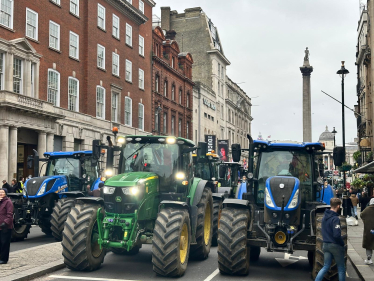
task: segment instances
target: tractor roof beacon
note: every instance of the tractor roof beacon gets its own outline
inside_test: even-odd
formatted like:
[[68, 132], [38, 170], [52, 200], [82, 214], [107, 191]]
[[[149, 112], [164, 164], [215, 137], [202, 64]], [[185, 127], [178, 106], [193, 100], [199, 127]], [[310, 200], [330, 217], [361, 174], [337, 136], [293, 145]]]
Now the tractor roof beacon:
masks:
[[[71, 210], [63, 233], [64, 237], [62, 241], [64, 261], [67, 267], [76, 270], [96, 270], [104, 260], [106, 250], [110, 250], [114, 253], [128, 255], [137, 253], [143, 244], [152, 244], [152, 257], [153, 269], [158, 275], [167, 276], [180, 276], [184, 274], [189, 258], [205, 259], [209, 255], [212, 238], [212, 190], [206, 181], [194, 176], [192, 156], [192, 151], [196, 150], [194, 143], [189, 140], [181, 138], [161, 136], [128, 136], [117, 138], [118, 146], [107, 145], [107, 165], [105, 173], [108, 177], [101, 192], [102, 198], [78, 198], [76, 208]], [[117, 173], [113, 165], [114, 152], [119, 152], [119, 164]], [[78, 242], [87, 237], [84, 243]]]
[[[219, 228], [220, 235], [218, 241], [218, 262], [220, 273], [235, 275], [246, 275], [249, 271], [249, 261], [259, 260], [261, 246], [270, 252], [280, 252], [291, 253], [295, 250], [307, 250], [309, 262], [313, 268], [312, 274], [314, 278], [323, 265], [323, 259], [321, 225], [324, 210], [330, 206], [316, 200], [323, 197], [321, 191], [323, 172], [323, 164], [319, 163], [320, 156], [323, 154], [324, 144], [320, 143], [273, 143], [266, 141], [253, 141], [249, 135], [249, 149], [244, 149], [249, 153], [248, 174], [252, 174], [247, 180], [247, 192], [243, 195], [243, 200], [225, 198]], [[239, 144], [232, 144], [233, 161], [238, 161], [242, 152]], [[337, 265], [333, 265], [329, 273], [329, 280], [338, 280]], [[347, 237], [347, 230], [345, 218], [341, 216], [341, 226], [343, 238], [346, 243]], [[334, 155], [334, 159], [338, 159], [338, 155]], [[243, 241], [243, 236], [248, 238]], [[335, 163], [338, 167], [340, 163]]]

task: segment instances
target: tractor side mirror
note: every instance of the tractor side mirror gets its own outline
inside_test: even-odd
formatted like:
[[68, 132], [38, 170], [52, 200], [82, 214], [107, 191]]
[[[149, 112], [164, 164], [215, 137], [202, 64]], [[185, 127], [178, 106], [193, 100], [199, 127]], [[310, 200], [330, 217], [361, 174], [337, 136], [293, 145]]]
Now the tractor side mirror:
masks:
[[28, 155], [27, 162], [27, 167], [28, 169], [32, 169], [34, 160], [34, 157], [30, 155], [29, 157]]
[[207, 153], [208, 153], [208, 144], [205, 142], [200, 142], [198, 143], [197, 154], [197, 160], [199, 160], [201, 158], [205, 158]]
[[334, 165], [337, 166], [342, 166], [345, 161], [345, 149], [342, 147], [335, 147], [333, 150], [333, 155]]
[[219, 168], [219, 176], [221, 179], [225, 178], [226, 173], [227, 171], [227, 167], [222, 165], [220, 165]]
[[241, 157], [241, 148], [240, 144], [232, 144], [232, 157], [234, 162], [239, 162]]
[[101, 149], [100, 149], [102, 145], [102, 144], [101, 140], [93, 140], [92, 145], [93, 158], [95, 159], [99, 159], [100, 157]]
[[319, 167], [319, 176], [322, 177], [324, 176], [324, 164], [322, 163], [318, 165]]

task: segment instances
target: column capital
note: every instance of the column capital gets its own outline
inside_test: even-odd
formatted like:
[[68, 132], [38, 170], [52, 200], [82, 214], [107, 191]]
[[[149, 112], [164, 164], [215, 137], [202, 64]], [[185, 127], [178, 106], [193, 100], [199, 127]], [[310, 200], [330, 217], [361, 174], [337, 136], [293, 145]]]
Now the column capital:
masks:
[[16, 126], [9, 126], [9, 129], [12, 130], [18, 130], [18, 127]]
[[311, 66], [303, 66], [299, 68], [301, 69], [300, 70], [302, 74], [302, 76], [310, 76], [313, 71], [313, 67]]
[[47, 135], [47, 132], [43, 131], [38, 131], [36, 132], [40, 135]]

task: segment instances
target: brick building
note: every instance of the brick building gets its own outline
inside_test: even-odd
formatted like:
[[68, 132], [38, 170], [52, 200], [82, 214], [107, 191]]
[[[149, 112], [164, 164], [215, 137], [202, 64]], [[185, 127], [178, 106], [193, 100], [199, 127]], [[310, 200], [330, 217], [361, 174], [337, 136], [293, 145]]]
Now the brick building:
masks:
[[152, 9], [155, 5], [154, 0], [32, 0], [1, 0], [0, 17], [0, 151], [3, 161], [8, 161], [0, 172], [0, 178], [10, 179], [15, 176], [26, 176], [31, 172], [26, 169], [26, 157], [36, 148], [41, 155], [46, 151], [61, 150], [65, 151], [90, 149], [93, 138], [105, 140], [105, 134], [110, 134], [113, 126], [119, 127], [120, 134], [144, 134], [152, 130], [150, 122], [143, 122], [151, 119], [151, 108], [152, 67], [151, 63], [152, 41]]
[[179, 45], [174, 39], [176, 34], [175, 31], [164, 31], [157, 25], [153, 31], [153, 77], [152, 100], [152, 126], [154, 134], [179, 136], [188, 139], [192, 139], [193, 94], [192, 69], [193, 60], [191, 54], [184, 52], [180, 52]]

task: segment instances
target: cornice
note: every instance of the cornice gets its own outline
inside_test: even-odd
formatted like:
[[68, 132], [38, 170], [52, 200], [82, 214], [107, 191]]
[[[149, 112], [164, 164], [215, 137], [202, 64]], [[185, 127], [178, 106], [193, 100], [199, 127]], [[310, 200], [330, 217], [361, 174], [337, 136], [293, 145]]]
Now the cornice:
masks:
[[125, 0], [105, 0], [105, 1], [113, 6], [123, 14], [132, 20], [137, 24], [139, 25], [143, 24], [148, 21], [148, 18], [140, 11], [133, 6], [128, 2]]

